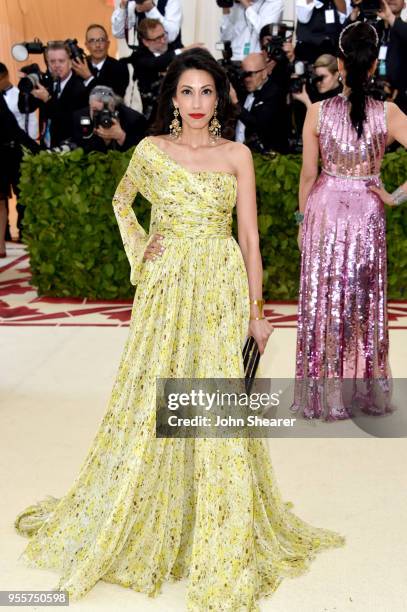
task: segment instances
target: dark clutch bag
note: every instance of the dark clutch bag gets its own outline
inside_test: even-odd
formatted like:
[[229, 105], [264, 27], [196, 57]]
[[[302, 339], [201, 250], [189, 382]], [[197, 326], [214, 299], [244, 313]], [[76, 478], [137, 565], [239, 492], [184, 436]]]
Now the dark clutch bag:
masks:
[[243, 350], [243, 359], [245, 375], [245, 382], [246, 392], [250, 393], [259, 363], [260, 357], [260, 353], [256, 342], [254, 338], [250, 336], [246, 341]]

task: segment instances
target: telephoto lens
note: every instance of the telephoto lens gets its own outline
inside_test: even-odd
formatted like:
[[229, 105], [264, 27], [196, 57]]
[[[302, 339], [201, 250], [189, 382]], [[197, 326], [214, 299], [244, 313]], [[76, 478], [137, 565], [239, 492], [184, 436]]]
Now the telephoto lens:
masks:
[[44, 80], [45, 76], [41, 71], [38, 64], [31, 64], [20, 69], [26, 76], [22, 77], [18, 84], [18, 88], [22, 93], [26, 94], [30, 94], [39, 84], [43, 84], [42, 81]]

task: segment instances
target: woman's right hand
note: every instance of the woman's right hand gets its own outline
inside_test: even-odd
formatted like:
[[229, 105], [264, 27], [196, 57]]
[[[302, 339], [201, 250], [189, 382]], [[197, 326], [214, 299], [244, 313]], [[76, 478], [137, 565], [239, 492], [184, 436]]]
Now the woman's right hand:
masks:
[[153, 261], [162, 256], [165, 249], [161, 243], [164, 237], [159, 234], [154, 234], [152, 239], [149, 243], [145, 251], [143, 261]]
[[377, 194], [383, 202], [384, 203], [390, 206], [394, 206], [396, 205], [394, 201], [393, 200], [392, 195], [386, 191], [383, 187], [370, 186], [369, 189], [373, 192]]
[[306, 87], [307, 86], [303, 85], [302, 91], [298, 93], [292, 93], [292, 97], [296, 100], [301, 102], [305, 105], [307, 109], [312, 105], [312, 103], [307, 92]]

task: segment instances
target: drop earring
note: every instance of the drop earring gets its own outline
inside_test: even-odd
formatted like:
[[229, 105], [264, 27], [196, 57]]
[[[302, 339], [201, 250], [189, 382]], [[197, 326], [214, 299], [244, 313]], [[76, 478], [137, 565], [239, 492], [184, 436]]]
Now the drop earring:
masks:
[[209, 132], [211, 136], [212, 143], [216, 143], [216, 142], [221, 136], [221, 129], [222, 127], [217, 117], [217, 106], [216, 104], [213, 117], [209, 125]]
[[177, 139], [181, 136], [182, 131], [182, 127], [180, 122], [179, 119], [179, 114], [180, 116], [179, 110], [177, 106], [174, 106], [174, 117], [169, 127], [170, 131], [170, 134], [172, 138]]

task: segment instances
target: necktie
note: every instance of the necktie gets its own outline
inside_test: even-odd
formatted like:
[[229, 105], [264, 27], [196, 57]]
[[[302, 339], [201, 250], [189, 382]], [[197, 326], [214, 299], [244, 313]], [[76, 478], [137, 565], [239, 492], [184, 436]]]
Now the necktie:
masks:
[[54, 96], [58, 99], [61, 93], [61, 83], [60, 79], [57, 79], [54, 83]]

